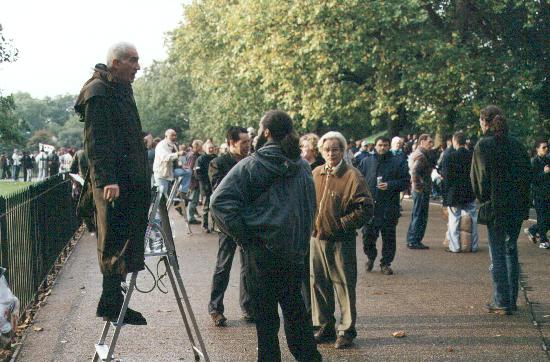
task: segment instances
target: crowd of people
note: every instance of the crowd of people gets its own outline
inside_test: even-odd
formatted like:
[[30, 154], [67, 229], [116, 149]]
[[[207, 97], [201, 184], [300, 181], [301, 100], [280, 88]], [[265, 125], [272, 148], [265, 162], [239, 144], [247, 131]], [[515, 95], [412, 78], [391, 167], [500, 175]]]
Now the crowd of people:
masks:
[[[294, 129], [292, 117], [280, 110], [267, 111], [260, 121], [258, 131], [237, 126], [228, 128], [225, 143], [218, 148], [211, 139], [178, 146], [176, 132], [168, 128], [162, 140], [142, 131], [130, 86], [139, 68], [137, 49], [129, 43], [118, 43], [109, 50], [106, 64], [98, 64], [91, 79], [82, 88], [75, 109], [85, 124], [85, 153], [88, 157], [89, 170], [86, 182], [93, 194], [97, 224], [98, 250], [103, 286], [96, 316], [115, 321], [122, 306], [121, 283], [128, 273], [144, 270], [144, 234], [150, 197], [150, 182], [155, 183], [161, 192], [167, 192], [175, 180], [181, 181], [178, 199], [187, 204], [187, 223], [201, 225], [205, 233], [216, 229], [209, 221], [211, 215], [219, 234], [219, 246], [213, 274], [208, 311], [215, 327], [227, 325], [223, 301], [235, 252], [240, 250], [240, 304], [243, 318], [256, 326], [259, 361], [281, 361], [278, 337], [280, 305], [289, 350], [298, 361], [321, 361], [316, 344], [332, 342], [337, 349], [350, 347], [356, 337], [357, 231], [361, 228], [366, 272], [372, 272], [378, 255], [377, 238], [382, 237], [380, 272], [391, 276], [396, 250], [396, 227], [402, 212], [403, 194], [412, 197], [411, 221], [404, 241], [409, 249], [425, 252], [430, 248], [422, 242], [427, 227], [430, 198], [441, 198], [448, 215], [448, 229], [444, 238], [449, 252], [475, 252], [478, 247], [477, 223], [487, 225], [494, 298], [485, 306], [488, 312], [503, 315], [511, 314], [517, 309], [518, 273], [517, 240], [523, 220], [527, 219], [533, 191], [538, 220], [537, 225], [525, 231], [532, 240], [548, 246], [550, 164], [547, 141], [536, 143], [536, 155], [530, 164], [526, 148], [508, 133], [507, 121], [498, 106], [488, 106], [481, 111], [479, 123], [483, 136], [475, 145], [460, 132], [455, 133], [444, 150], [434, 150], [434, 140], [430, 134], [356, 141], [348, 140], [339, 132], [331, 131], [320, 136], [308, 133], [299, 138]], [[124, 323], [139, 325], [148, 323], [141, 313], [128, 308]], [[336, 301], [340, 310], [338, 322], [335, 315]], [[196, 209], [202, 201], [202, 214]]]
[[43, 148], [33, 152], [14, 149], [12, 154], [4, 153], [0, 156], [1, 173], [0, 179], [5, 180], [22, 181], [26, 182], [35, 181], [41, 181], [51, 176], [61, 173], [69, 171], [74, 155], [78, 150], [75, 148], [66, 148], [62, 147], [57, 150], [51, 150], [47, 153]]

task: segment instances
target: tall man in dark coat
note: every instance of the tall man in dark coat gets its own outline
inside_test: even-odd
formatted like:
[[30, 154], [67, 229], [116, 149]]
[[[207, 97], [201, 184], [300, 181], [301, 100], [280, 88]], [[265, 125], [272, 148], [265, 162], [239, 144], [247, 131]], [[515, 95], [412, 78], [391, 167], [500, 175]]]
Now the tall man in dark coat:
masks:
[[491, 271], [493, 283], [493, 299], [486, 307], [489, 313], [504, 314], [510, 314], [517, 309], [518, 286], [519, 271], [517, 245], [517, 240], [523, 220], [528, 218], [530, 201], [529, 190], [531, 179], [531, 167], [526, 149], [518, 140], [508, 135], [508, 129], [506, 120], [500, 108], [492, 105], [483, 109], [480, 114], [480, 125], [484, 136], [475, 147], [472, 161], [471, 174], [472, 187], [477, 198], [481, 205], [479, 210], [478, 221], [487, 225], [491, 263]]
[[[224, 315], [224, 309], [223, 298], [229, 282], [231, 268], [233, 260], [237, 247], [236, 241], [230, 236], [220, 231], [219, 236], [219, 246], [215, 270], [213, 276], [211, 294], [208, 309], [215, 326], [226, 326], [226, 318]], [[227, 132], [227, 136], [226, 141], [228, 145], [228, 152], [216, 158], [210, 162], [208, 173], [212, 189], [215, 190], [232, 168], [240, 161], [249, 154], [250, 140], [249, 134], [245, 128], [241, 127], [230, 127]], [[242, 250], [239, 246], [239, 251], [241, 267], [240, 274], [240, 296], [239, 296], [243, 319], [247, 321], [253, 321], [253, 316], [250, 294], [248, 290], [246, 276], [247, 272], [246, 267], [246, 261]]]
[[[107, 65], [97, 64], [92, 78], [85, 83], [75, 105], [75, 109], [85, 123], [84, 136], [84, 146], [89, 162], [89, 175], [87, 182], [91, 183], [97, 221], [98, 253], [100, 269], [103, 274], [103, 289], [97, 309], [97, 316], [112, 321], [116, 320], [123, 304], [123, 296], [120, 284], [128, 273], [144, 270], [144, 237], [147, 221], [147, 213], [150, 200], [150, 182], [147, 176], [147, 166], [141, 125], [131, 86], [136, 73], [140, 69], [138, 54], [134, 46], [128, 43], [117, 43], [108, 52]], [[146, 324], [145, 318], [138, 312], [128, 309], [124, 321], [129, 324]]]
[[472, 156], [472, 152], [466, 149], [466, 136], [461, 132], [456, 132], [452, 138], [452, 150], [448, 151], [443, 157], [441, 166], [443, 201], [443, 206], [447, 207], [449, 217], [448, 221], [447, 240], [449, 240], [449, 244], [448, 248], [450, 252], [460, 252], [465, 240], [461, 240], [460, 225], [462, 219], [464, 215], [469, 215], [471, 220], [471, 251], [474, 252], [478, 249], [477, 217], [475, 201], [475, 196], [472, 189], [470, 178], [470, 173]]
[[394, 155], [390, 150], [390, 140], [385, 137], [378, 137], [375, 141], [375, 153], [362, 160], [358, 167], [365, 178], [374, 201], [374, 217], [363, 228], [363, 248], [367, 257], [366, 268], [367, 272], [372, 271], [377, 254], [376, 242], [380, 233], [382, 237], [382, 257], [380, 263], [382, 273], [390, 276], [393, 272], [390, 266], [395, 257], [396, 245], [396, 228], [400, 214], [400, 205], [399, 200], [400, 192], [408, 188], [410, 181], [407, 164], [402, 157]]

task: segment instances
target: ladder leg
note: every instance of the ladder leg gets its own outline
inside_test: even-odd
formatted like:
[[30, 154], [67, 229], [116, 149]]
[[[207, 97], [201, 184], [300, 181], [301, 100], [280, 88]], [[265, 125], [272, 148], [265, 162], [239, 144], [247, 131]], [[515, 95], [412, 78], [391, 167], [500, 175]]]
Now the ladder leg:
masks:
[[[107, 321], [104, 325], [103, 331], [99, 341], [98, 340], [98, 345], [102, 345], [104, 344], [110, 328], [111, 323]], [[92, 361], [94, 362], [98, 362], [100, 358], [100, 357], [96, 350]]]
[[176, 265], [173, 268], [173, 272], [175, 275], [181, 294], [186, 306], [192, 324], [203, 355], [206, 362], [210, 362], [206, 349], [205, 345], [203, 340], [197, 323], [190, 303], [186, 292], [183, 283], [179, 269]]
[[177, 304], [185, 326], [186, 332], [191, 343], [193, 352], [196, 360], [199, 360], [200, 358], [194, 348], [195, 347], [195, 343], [191, 329], [188, 321], [186, 315], [184, 307], [182, 303], [179, 291], [177, 287], [171, 267], [167, 257], [163, 257], [166, 269], [172, 288], [174, 292]]
[[116, 325], [109, 349], [108, 356], [108, 360], [109, 362], [112, 358], [120, 332], [123, 325], [123, 321], [135, 286], [138, 272], [132, 272], [131, 275], [130, 283], [124, 299], [123, 305], [120, 312]]

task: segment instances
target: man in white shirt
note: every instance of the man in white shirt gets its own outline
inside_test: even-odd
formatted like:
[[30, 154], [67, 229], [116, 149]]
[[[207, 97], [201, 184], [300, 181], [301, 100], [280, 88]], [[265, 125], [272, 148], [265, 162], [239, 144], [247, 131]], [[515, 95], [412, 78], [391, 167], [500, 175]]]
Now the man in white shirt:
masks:
[[38, 180], [40, 181], [45, 179], [47, 175], [47, 155], [42, 148], [40, 151], [36, 157], [35, 159], [38, 166]]
[[12, 156], [13, 168], [13, 180], [16, 181], [18, 180], [21, 167], [22, 154], [16, 149], [14, 149], [14, 152]]

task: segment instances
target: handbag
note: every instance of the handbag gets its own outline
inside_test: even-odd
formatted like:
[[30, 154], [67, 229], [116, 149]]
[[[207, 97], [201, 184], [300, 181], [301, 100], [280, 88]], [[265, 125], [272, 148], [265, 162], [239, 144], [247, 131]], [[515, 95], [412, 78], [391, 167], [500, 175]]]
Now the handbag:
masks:
[[493, 222], [495, 218], [493, 206], [491, 200], [490, 200], [481, 204], [480, 208], [479, 209], [478, 216], [477, 220], [478, 224], [487, 225]]

